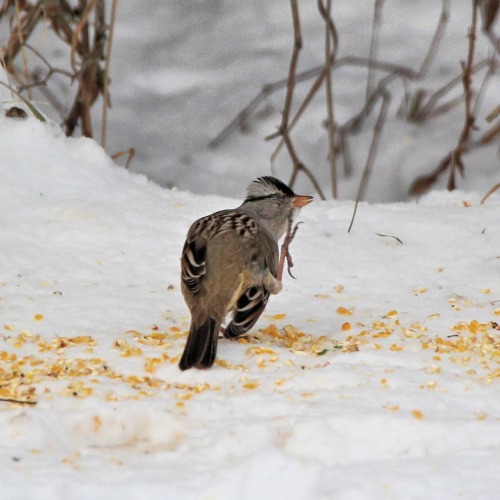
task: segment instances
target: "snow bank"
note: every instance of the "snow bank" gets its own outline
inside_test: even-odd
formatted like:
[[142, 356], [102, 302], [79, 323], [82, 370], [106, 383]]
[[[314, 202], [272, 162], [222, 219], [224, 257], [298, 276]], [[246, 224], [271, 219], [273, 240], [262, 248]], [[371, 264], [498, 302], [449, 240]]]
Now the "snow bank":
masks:
[[176, 366], [185, 341], [189, 318], [179, 290], [179, 255], [188, 226], [195, 218], [221, 208], [235, 206], [239, 201], [165, 190], [114, 165], [97, 144], [87, 139], [66, 139], [52, 123], [0, 117], [0, 265], [0, 326], [4, 331], [0, 355], [0, 397], [26, 403], [0, 402], [0, 498], [94, 498], [145, 498], [382, 498], [492, 498], [497, 494], [500, 462], [499, 333], [494, 325], [500, 321], [500, 229], [498, 223], [500, 196], [494, 194], [481, 206], [479, 193], [434, 193], [416, 203], [380, 205], [361, 204], [351, 233], [346, 233], [354, 205], [350, 202], [315, 202], [302, 212], [303, 223], [292, 246], [297, 280], [286, 277], [283, 292], [273, 298], [249, 339], [238, 342], [220, 341], [218, 364], [211, 370], [180, 372]]

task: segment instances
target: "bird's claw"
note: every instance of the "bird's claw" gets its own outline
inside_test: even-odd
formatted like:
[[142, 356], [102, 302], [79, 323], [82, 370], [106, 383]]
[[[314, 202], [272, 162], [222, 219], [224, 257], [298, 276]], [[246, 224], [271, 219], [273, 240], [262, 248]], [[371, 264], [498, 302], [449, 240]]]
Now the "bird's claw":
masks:
[[289, 251], [289, 245], [293, 240], [297, 232], [299, 226], [303, 222], [299, 222], [295, 224], [292, 231], [290, 222], [289, 230], [286, 235], [282, 245], [282, 249], [285, 253], [285, 257], [287, 262], [287, 270], [289, 275], [294, 279], [296, 279], [295, 276], [291, 273], [291, 269], [294, 264], [291, 255]]

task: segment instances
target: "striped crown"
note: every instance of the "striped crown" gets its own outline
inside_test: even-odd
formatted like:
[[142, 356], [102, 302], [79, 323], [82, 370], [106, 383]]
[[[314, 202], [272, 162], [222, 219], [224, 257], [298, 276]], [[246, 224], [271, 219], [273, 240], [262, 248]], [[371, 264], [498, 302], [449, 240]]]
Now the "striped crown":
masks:
[[247, 189], [247, 193], [246, 202], [256, 198], [260, 199], [270, 197], [276, 193], [280, 193], [288, 197], [292, 197], [296, 195], [283, 181], [271, 176], [262, 176], [251, 182]]

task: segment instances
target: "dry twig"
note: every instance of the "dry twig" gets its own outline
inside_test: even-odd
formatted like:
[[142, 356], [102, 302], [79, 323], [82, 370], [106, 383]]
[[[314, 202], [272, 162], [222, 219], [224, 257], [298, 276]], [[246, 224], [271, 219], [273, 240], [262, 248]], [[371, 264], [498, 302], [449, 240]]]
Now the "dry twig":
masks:
[[468, 53], [466, 62], [461, 61], [462, 73], [462, 84], [464, 89], [465, 101], [465, 112], [464, 123], [458, 141], [457, 146], [445, 156], [431, 173], [417, 178], [412, 184], [409, 191], [412, 194], [417, 195], [422, 193], [432, 185], [442, 173], [449, 169], [448, 185], [447, 186], [448, 190], [454, 190], [456, 186], [456, 172], [458, 171], [463, 175], [465, 169], [462, 158], [463, 154], [469, 150], [471, 133], [474, 128], [475, 117], [473, 112], [472, 103], [472, 89], [471, 85], [472, 75], [474, 71], [474, 63], [475, 46], [477, 26], [477, 17], [479, 0], [473, 0], [472, 9], [472, 20], [468, 35], [469, 40], [468, 49]]
[[[491, 31], [492, 21], [498, 13], [497, 0], [474, 0], [473, 27], [469, 36], [469, 54], [462, 68], [462, 74], [436, 91], [428, 97], [425, 89], [417, 89], [410, 102], [410, 82], [420, 81], [426, 76], [442, 41], [450, 13], [450, 0], [441, 0], [441, 13], [426, 53], [418, 70], [402, 65], [377, 60], [378, 35], [380, 26], [383, 0], [376, 0], [372, 29], [372, 41], [368, 58], [349, 56], [336, 59], [338, 39], [335, 27], [330, 15], [331, 0], [317, 0], [319, 11], [325, 23], [325, 64], [300, 72], [295, 72], [299, 49], [294, 44], [288, 78], [265, 85], [262, 90], [211, 143], [211, 147], [217, 147], [236, 127], [243, 127], [251, 112], [271, 93], [286, 87], [287, 91], [281, 127], [274, 133], [269, 135], [266, 140], [281, 138], [270, 158], [272, 166], [281, 150], [286, 147], [294, 165], [290, 181], [292, 186], [300, 169], [304, 171], [323, 198], [310, 171], [305, 168], [298, 157], [289, 135], [299, 121], [325, 81], [326, 87], [328, 144], [333, 196], [337, 194], [336, 154], [343, 154], [345, 174], [349, 176], [352, 171], [349, 147], [349, 136], [360, 129], [381, 100], [382, 104], [373, 131], [372, 142], [358, 192], [358, 201], [365, 194], [391, 97], [390, 86], [394, 81], [401, 81], [404, 86], [405, 99], [400, 109], [405, 111], [399, 115], [411, 121], [422, 122], [447, 112], [466, 100], [466, 118], [457, 147], [442, 160], [434, 171], [423, 179], [417, 179], [412, 187], [412, 192], [426, 190], [442, 172], [450, 169], [450, 186], [454, 186], [456, 170], [463, 171], [462, 155], [471, 148], [492, 141], [500, 132], [500, 128], [496, 124], [474, 143], [471, 138], [474, 122], [475, 110], [471, 108], [472, 94], [470, 82], [472, 75], [488, 64], [492, 67], [491, 61], [485, 60], [473, 65], [478, 4], [488, 13], [483, 29]], [[365, 101], [362, 109], [340, 126], [334, 122], [331, 74], [342, 66], [368, 67]], [[295, 84], [314, 78], [313, 83], [293, 116], [291, 110], [291, 98]], [[297, 2], [291, 0], [294, 23], [294, 40], [301, 39]], [[464, 89], [464, 94], [444, 101], [446, 97], [461, 81]], [[386, 73], [380, 80], [376, 81], [375, 71], [382, 71]], [[328, 47], [333, 39], [333, 51]], [[487, 75], [481, 87], [486, 87]]]
[[136, 153], [135, 148], [129, 148], [124, 150], [123, 150], [116, 153], [110, 156], [114, 160], [115, 160], [123, 156], [127, 155], [127, 160], [125, 166], [127, 170]]
[[364, 169], [356, 198], [355, 206], [348, 230], [348, 234], [351, 231], [356, 215], [359, 202], [364, 198], [371, 173], [372, 172], [382, 131], [386, 120], [388, 108], [391, 100], [390, 95], [383, 87], [381, 87], [380, 94], [382, 98], [382, 102], [377, 120], [373, 130], [373, 134], [369, 152]]
[[500, 183], [498, 183], [495, 185], [490, 189], [488, 191], [483, 197], [480, 202], [480, 204], [484, 204], [485, 201], [496, 191], [500, 189]]
[[321, 187], [309, 169], [299, 158], [296, 151], [289, 132], [289, 117], [292, 105], [296, 74], [296, 70], [299, 54], [302, 47], [302, 41], [300, 25], [300, 20], [297, 0], [290, 0], [293, 23], [294, 43], [289, 68], [287, 83], [287, 88], [282, 116], [282, 120], [278, 130], [284, 141], [292, 161], [293, 168], [289, 183], [292, 188], [299, 172], [303, 172], [309, 179], [318, 193], [321, 199], [325, 199]]
[[111, 59], [111, 52], [116, 14], [117, 0], [112, 0], [111, 13], [109, 32], [106, 48], [105, 65], [103, 74], [104, 78], [103, 87], [103, 103], [102, 108], [101, 131], [101, 145], [105, 150], [106, 146], [107, 122], [107, 111], [110, 106], [109, 97], [109, 70]]
[[374, 7], [374, 12], [372, 26], [372, 33], [371, 38], [369, 60], [367, 81], [366, 92], [366, 104], [371, 98], [373, 86], [374, 74], [372, 63], [376, 58], [377, 51], [378, 45], [378, 33], [381, 21], [382, 11], [383, 4], [384, 0], [375, 0]]
[[427, 73], [430, 66], [437, 52], [438, 47], [441, 42], [444, 32], [447, 23], [449, 19], [449, 6], [450, 0], [442, 0], [442, 5], [440, 17], [430, 45], [426, 56], [418, 72], [418, 78], [420, 79], [424, 77]]
[[[209, 147], [215, 148], [221, 145], [236, 129], [244, 127], [244, 124], [250, 114], [270, 95], [276, 91], [282, 89], [287, 86], [288, 79], [281, 79], [271, 83], [265, 84], [260, 91], [236, 116], [222, 131], [218, 133], [214, 139], [209, 142]], [[290, 122], [289, 126], [289, 130], [291, 130], [304, 110], [307, 105], [311, 102], [312, 98], [323, 82], [325, 77], [324, 65], [317, 66], [296, 74], [295, 83], [307, 81], [312, 78], [317, 77], [312, 87], [310, 92], [297, 112]], [[417, 73], [411, 68], [385, 61], [372, 61], [371, 63], [374, 68], [387, 72], [396, 73], [403, 78], [415, 79]], [[367, 67], [369, 63], [368, 58], [353, 56], [346, 56], [331, 62], [331, 69], [335, 70], [345, 66], [363, 67]], [[280, 132], [276, 131], [265, 138], [268, 141], [280, 136]]]
[[[334, 114], [332, 84], [332, 76], [331, 67], [332, 63], [335, 59], [338, 48], [338, 37], [334, 22], [331, 17], [331, 0], [327, 0], [326, 9], [323, 5], [322, 0], [318, 0], [318, 4], [319, 10], [325, 22], [325, 70], [324, 68], [327, 106], [327, 121], [328, 135], [329, 155], [332, 198], [337, 199], [337, 170], [336, 159], [335, 136], [336, 129], [335, 125]], [[333, 54], [330, 46], [332, 39], [334, 43]]]
[[0, 398], [0, 402], [5, 402], [19, 404], [36, 405], [37, 403], [37, 401], [24, 400], [20, 400], [12, 398]]
[[381, 135], [387, 116], [387, 112], [391, 99], [390, 94], [382, 88], [381, 91], [382, 102], [377, 120], [373, 129], [373, 134], [369, 152], [357, 194], [356, 201], [359, 201], [363, 199], [365, 195], [369, 179], [373, 168]]
[[[4, 65], [8, 73], [18, 84], [20, 91], [29, 91], [37, 86], [59, 112], [63, 112], [66, 135], [72, 135], [77, 125], [80, 125], [83, 135], [92, 137], [91, 108], [99, 95], [104, 91], [103, 87], [107, 77], [101, 67], [101, 62], [105, 60], [106, 38], [105, 9], [105, 0], [80, 0], [74, 8], [66, 0], [55, 1], [39, 0], [32, 4], [23, 0], [5, 1], [0, 10], [0, 19], [14, 8], [14, 14], [11, 19], [11, 31], [4, 58]], [[38, 25], [44, 23], [50, 24], [50, 31], [69, 47], [70, 72], [52, 66], [46, 57], [29, 45], [29, 39]], [[74, 100], [70, 110], [63, 111], [61, 104], [47, 86], [54, 73], [65, 76], [79, 83]], [[48, 72], [41, 79], [37, 70], [30, 72], [26, 62], [25, 49], [30, 49], [48, 68]], [[16, 58], [21, 51], [23, 71], [18, 71], [15, 64]], [[104, 103], [109, 103], [107, 86]]]
[[[433, 93], [428, 99], [425, 104], [420, 107], [412, 114], [410, 114], [409, 118], [417, 122], [422, 122], [430, 117], [439, 115], [438, 102], [447, 94], [463, 81], [463, 74], [461, 74], [456, 77]], [[485, 59], [472, 66], [471, 73], [473, 74], [487, 66], [490, 62], [486, 59]], [[453, 100], [440, 106], [444, 111], [448, 111], [451, 108], [449, 104]], [[458, 96], [463, 102], [464, 96]]]

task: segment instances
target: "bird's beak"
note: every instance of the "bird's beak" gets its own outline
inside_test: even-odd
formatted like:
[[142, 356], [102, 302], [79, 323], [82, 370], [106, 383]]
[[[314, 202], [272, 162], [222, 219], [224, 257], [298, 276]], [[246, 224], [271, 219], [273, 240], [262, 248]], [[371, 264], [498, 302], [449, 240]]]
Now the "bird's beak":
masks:
[[293, 197], [292, 202], [293, 206], [297, 208], [301, 208], [305, 206], [313, 201], [313, 196], [297, 195]]

